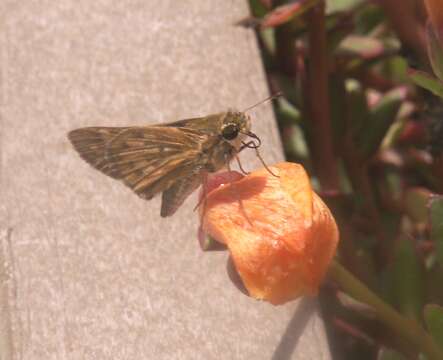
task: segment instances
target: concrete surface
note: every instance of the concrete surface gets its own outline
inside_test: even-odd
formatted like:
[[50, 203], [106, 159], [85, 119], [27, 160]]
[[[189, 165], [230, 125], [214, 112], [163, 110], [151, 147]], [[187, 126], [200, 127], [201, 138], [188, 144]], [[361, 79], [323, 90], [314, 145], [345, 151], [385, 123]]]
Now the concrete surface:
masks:
[[[248, 14], [246, 1], [108, 0], [13, 1], [5, 0], [0, 3], [0, 101], [1, 201], [0, 208], [1, 264], [0, 350], [2, 359], [317, 359], [330, 359], [329, 352], [316, 302], [308, 299], [278, 308], [243, 296], [230, 282], [225, 271], [227, 252], [202, 253], [197, 242], [197, 216], [193, 211], [195, 195], [172, 218], [162, 219], [159, 215], [159, 198], [149, 202], [141, 200], [123, 185], [94, 170], [78, 157], [67, 141], [66, 133], [73, 128], [91, 125], [113, 126], [140, 125], [202, 115], [233, 107], [242, 109], [266, 97], [268, 92], [253, 32], [231, 25]], [[269, 104], [254, 110], [254, 129], [264, 142], [263, 155], [269, 164], [283, 158], [271, 109]], [[247, 169], [260, 165], [251, 151], [243, 157]]]

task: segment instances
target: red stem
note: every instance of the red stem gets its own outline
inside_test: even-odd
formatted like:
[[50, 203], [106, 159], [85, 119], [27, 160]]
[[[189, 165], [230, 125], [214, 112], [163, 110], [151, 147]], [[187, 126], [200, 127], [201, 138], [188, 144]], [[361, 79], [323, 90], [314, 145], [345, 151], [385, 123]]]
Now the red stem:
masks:
[[329, 68], [326, 44], [325, 13], [325, 3], [322, 1], [307, 13], [309, 40], [309, 60], [308, 79], [309, 83], [308, 102], [309, 108], [307, 112], [311, 123], [310, 130], [312, 135], [311, 140], [312, 153], [315, 169], [323, 191], [337, 191], [339, 187], [339, 180], [336, 159], [334, 154], [332, 136], [332, 131], [330, 119], [330, 110], [328, 84]]
[[423, 64], [428, 64], [425, 36], [423, 26], [417, 14], [420, 15], [417, 2], [408, 0], [384, 0], [379, 2], [381, 6], [382, 6], [398, 36], [404, 44], [414, 51], [419, 57]]

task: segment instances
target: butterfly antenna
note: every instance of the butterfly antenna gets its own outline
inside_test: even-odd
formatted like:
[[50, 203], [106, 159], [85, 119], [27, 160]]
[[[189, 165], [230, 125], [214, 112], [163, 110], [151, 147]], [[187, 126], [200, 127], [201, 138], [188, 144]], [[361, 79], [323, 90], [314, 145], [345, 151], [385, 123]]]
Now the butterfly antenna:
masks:
[[280, 91], [268, 97], [249, 107], [242, 111], [245, 112], [246, 112], [266, 102], [270, 101], [283, 95], [284, 94]]

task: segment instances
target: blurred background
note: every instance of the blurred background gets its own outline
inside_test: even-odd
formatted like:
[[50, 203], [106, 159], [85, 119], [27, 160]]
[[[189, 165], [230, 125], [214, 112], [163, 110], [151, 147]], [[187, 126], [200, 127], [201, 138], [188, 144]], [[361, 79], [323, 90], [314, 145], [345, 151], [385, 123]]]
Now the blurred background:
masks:
[[[312, 0], [286, 1], [270, 0], [250, 0], [252, 16], [238, 21], [237, 25], [256, 29], [271, 92], [283, 91], [283, 95], [273, 103], [287, 159], [304, 165], [311, 175], [314, 186], [333, 211], [341, 231], [339, 261], [369, 287], [408, 318], [421, 324], [443, 345], [443, 279], [443, 161], [443, 82], [443, 1], [403, 0], [330, 0], [326, 1]], [[322, 306], [335, 359], [388, 359], [425, 358], [417, 347], [401, 338], [378, 321], [372, 309], [346, 296], [330, 282], [323, 289]]]

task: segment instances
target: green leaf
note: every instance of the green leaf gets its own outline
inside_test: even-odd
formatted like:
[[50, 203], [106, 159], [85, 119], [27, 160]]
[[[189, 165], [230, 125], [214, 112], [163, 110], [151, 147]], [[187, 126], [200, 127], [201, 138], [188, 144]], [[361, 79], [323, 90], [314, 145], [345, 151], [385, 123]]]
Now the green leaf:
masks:
[[369, 111], [366, 94], [360, 83], [358, 81], [351, 79], [347, 79], [345, 85], [348, 98], [349, 106], [349, 115], [351, 124], [349, 124], [354, 134], [357, 134], [367, 122], [369, 117]]
[[387, 77], [392, 81], [401, 82], [405, 82], [408, 80], [407, 73], [408, 67], [407, 62], [404, 57], [398, 56], [391, 56], [381, 63], [380, 64], [380, 75]]
[[357, 7], [358, 6], [364, 1], [362, 0], [327, 0], [326, 3], [326, 10], [327, 14], [330, 14], [335, 12], [350, 11]]
[[385, 348], [382, 348], [379, 353], [377, 359], [380, 360], [406, 360], [406, 358], [401, 354], [394, 350]]
[[421, 313], [424, 301], [424, 287], [422, 270], [411, 239], [403, 237], [398, 241], [394, 256], [393, 281], [393, 285], [396, 304], [402, 313], [409, 317], [417, 320], [421, 318]]
[[436, 264], [437, 262], [436, 258], [435, 253], [427, 255], [425, 266], [427, 266], [426, 271], [426, 279], [427, 299], [433, 299], [429, 301], [434, 301], [434, 299], [443, 299], [443, 286], [436, 286], [436, 284], [443, 284], [443, 271], [441, 271], [441, 267]]
[[309, 149], [306, 143], [306, 138], [305, 138], [303, 129], [297, 124], [289, 128], [291, 135], [284, 143], [285, 151], [288, 156], [295, 158], [299, 161], [304, 161], [308, 160], [309, 156]]
[[406, 93], [404, 88], [396, 88], [386, 93], [382, 98], [369, 112], [369, 117], [366, 122], [361, 128], [356, 138], [356, 143], [360, 150], [362, 156], [365, 158], [372, 156], [378, 149], [391, 125], [395, 119], [402, 102], [405, 99]]
[[425, 72], [417, 70], [409, 69], [408, 74], [410, 78], [414, 83], [423, 88], [429, 91], [435, 95], [443, 98], [443, 82], [429, 74]]
[[250, 0], [250, 5], [251, 13], [252, 13], [254, 17], [261, 17], [265, 16], [268, 11], [268, 10], [261, 1], [257, 0]]
[[378, 39], [372, 37], [352, 34], [348, 36], [342, 41], [337, 49], [337, 54], [339, 55], [351, 57], [356, 57], [364, 59], [368, 59], [373, 58], [379, 56], [384, 53], [385, 49], [384, 44]]
[[[267, 29], [263, 29], [258, 32], [263, 42], [264, 49], [267, 53], [263, 55], [268, 55], [268, 57], [272, 57], [275, 55], [276, 49], [275, 32], [273, 28], [269, 28]], [[271, 67], [271, 60], [273, 59], [268, 59], [268, 62]]]
[[424, 317], [426, 324], [428, 330], [434, 339], [437, 344], [443, 349], [443, 309], [441, 306], [434, 304], [427, 304], [424, 309]]
[[[387, 168], [385, 172], [385, 181], [380, 184], [382, 192], [383, 191], [391, 197], [394, 202], [400, 203], [403, 199], [403, 195], [404, 191], [403, 186], [403, 178], [401, 173], [397, 170], [393, 168]], [[398, 232], [398, 227], [395, 227], [394, 234]]]
[[285, 124], [299, 124], [301, 120], [301, 115], [300, 111], [296, 107], [283, 97], [279, 97], [276, 101], [278, 105], [276, 108], [276, 110], [279, 116], [279, 120], [283, 120], [284, 125]]
[[388, 149], [395, 146], [396, 142], [400, 139], [403, 131], [407, 125], [409, 120], [416, 110], [416, 105], [409, 101], [404, 101], [399, 110], [398, 116], [394, 122], [390, 127], [385, 136], [381, 145], [382, 149]]
[[416, 187], [412, 187], [407, 190], [404, 197], [404, 206], [406, 212], [412, 220], [416, 223], [426, 223], [428, 219], [428, 204], [431, 193], [426, 188]]
[[443, 196], [433, 195], [429, 203], [430, 209], [431, 236], [431, 239], [435, 242], [436, 248], [437, 261], [443, 266]]
[[385, 14], [383, 10], [379, 5], [374, 3], [366, 2], [365, 6], [358, 9], [354, 14], [354, 20], [355, 32], [362, 34], [367, 34], [373, 31], [385, 21]]

